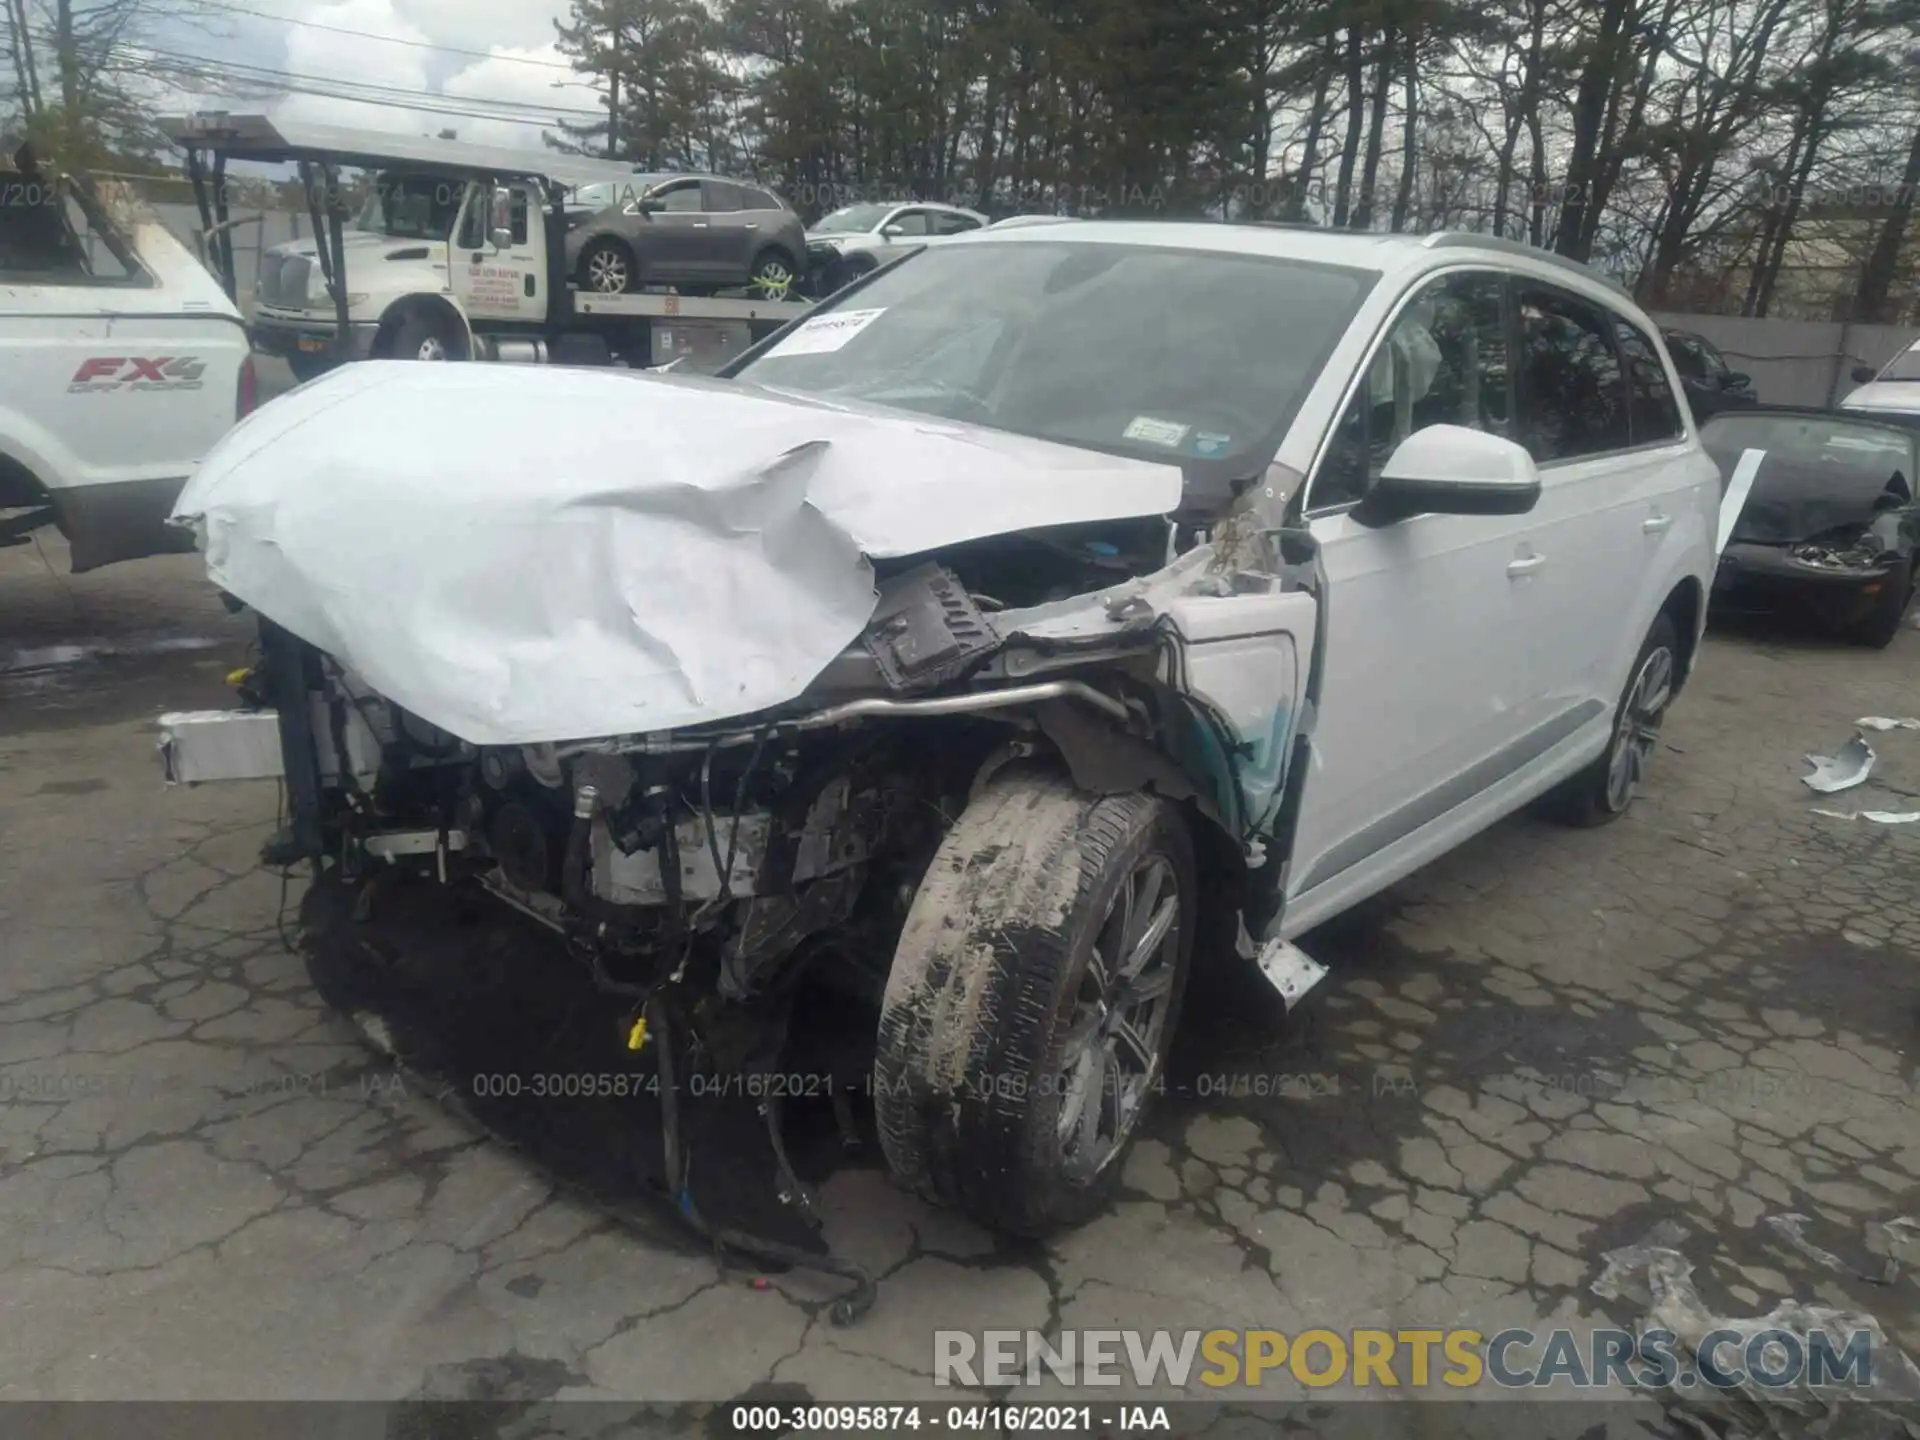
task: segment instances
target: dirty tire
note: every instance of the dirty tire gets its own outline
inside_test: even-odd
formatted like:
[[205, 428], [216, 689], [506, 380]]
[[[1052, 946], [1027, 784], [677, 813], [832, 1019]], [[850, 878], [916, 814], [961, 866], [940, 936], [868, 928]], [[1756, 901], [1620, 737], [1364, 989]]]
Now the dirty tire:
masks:
[[[1571, 826], [1589, 828], [1613, 822], [1627, 811], [1640, 787], [1637, 775], [1622, 797], [1615, 782], [1614, 769], [1621, 746], [1631, 743], [1632, 728], [1637, 723], [1646, 739], [1639, 772], [1643, 773], [1679, 674], [1678, 632], [1670, 615], [1663, 612], [1656, 618], [1633, 664], [1615, 714], [1614, 726], [1607, 750], [1593, 763], [1544, 797], [1543, 808], [1548, 817]], [[1646, 682], [1657, 677], [1664, 653], [1666, 672], [1663, 694], [1651, 719], [1651, 734], [1646, 731], [1647, 716], [1629, 713], [1644, 692]]]
[[[1100, 1210], [1115, 1190], [1142, 1111], [1158, 1088], [1194, 949], [1196, 880], [1192, 842], [1179, 811], [1149, 794], [1094, 797], [1051, 775], [1021, 769], [999, 775], [977, 796], [952, 828], [922, 882], [900, 938], [884, 998], [873, 1081], [882, 1152], [902, 1185], [1004, 1234], [1038, 1236], [1082, 1223]], [[1124, 1093], [1139, 1084], [1137, 1106], [1102, 1108], [1092, 1144], [1068, 1146], [1062, 1123], [1078, 1138], [1087, 1133], [1068, 1119], [1089, 1101], [1091, 1068], [1066, 1068], [1069, 1055], [1101, 1066], [1099, 1007], [1088, 998], [1103, 975], [1126, 971], [1125, 953], [1143, 953], [1150, 942], [1159, 958], [1141, 967], [1138, 981], [1114, 983], [1107, 996], [1159, 993], [1158, 1010], [1144, 1012], [1132, 1000], [1111, 1010], [1127, 1023], [1113, 1026], [1129, 1062], [1151, 1049], [1143, 1084], [1100, 1069], [1101, 1092]], [[1165, 917], [1169, 879], [1174, 906], [1164, 942], [1151, 940], [1154, 917]], [[1094, 966], [1096, 948], [1121, 956]], [[1129, 922], [1139, 942], [1119, 934]]]
[[1877, 603], [1856, 629], [1853, 637], [1857, 643], [1874, 648], [1887, 648], [1898, 633], [1914, 597], [1916, 568], [1920, 568], [1920, 561], [1912, 567], [1877, 598]]

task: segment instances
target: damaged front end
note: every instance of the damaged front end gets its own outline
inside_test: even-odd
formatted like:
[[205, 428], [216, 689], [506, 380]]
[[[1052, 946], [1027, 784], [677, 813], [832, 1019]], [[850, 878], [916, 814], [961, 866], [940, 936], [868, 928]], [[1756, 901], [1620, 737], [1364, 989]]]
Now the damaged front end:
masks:
[[[286, 781], [290, 823], [267, 847], [270, 863], [305, 861], [370, 898], [394, 876], [482, 888], [558, 933], [632, 1024], [688, 1043], [677, 1059], [736, 1072], [779, 1068], [794, 996], [814, 984], [882, 1011], [895, 952], [933, 858], [967, 805], [998, 777], [1022, 773], [1063, 777], [1087, 796], [1149, 794], [1177, 809], [1200, 857], [1204, 897], [1189, 922], [1220, 942], [1264, 933], [1278, 903], [1290, 778], [1297, 774], [1317, 609], [1312, 542], [1306, 534], [1265, 528], [1250, 505], [1212, 531], [1158, 518], [996, 536], [877, 566], [877, 600], [865, 631], [788, 704], [711, 725], [536, 744], [473, 745], [390, 702], [341, 662], [263, 619], [263, 662], [245, 681], [264, 708], [234, 714], [167, 717], [164, 750], [176, 781], [279, 772]], [[804, 1211], [808, 1193], [786, 1165], [775, 1106], [763, 1106], [783, 1197]], [[262, 724], [276, 732], [279, 755], [263, 761]], [[676, 1185], [681, 1210], [699, 1220], [692, 1197]]]
[[[685, 1216], [734, 1245], [695, 1200], [675, 1076], [780, 1074], [801, 1000], [828, 994], [866, 1017], [831, 1063], [872, 1100], [881, 1149], [901, 1183], [1012, 1233], [1038, 1234], [1085, 1219], [1110, 1195], [1143, 1105], [1157, 1087], [1195, 953], [1238, 946], [1290, 1003], [1320, 972], [1285, 945], [1254, 946], [1276, 921], [1311, 718], [1320, 608], [1314, 542], [1281, 518], [1297, 477], [1277, 466], [1201, 507], [1175, 467], [966, 425], [707, 382], [582, 373], [496, 384], [470, 367], [414, 367], [381, 386], [376, 363], [318, 381], [234, 432], [182, 498], [216, 584], [263, 616], [251, 711], [166, 717], [165, 757], [174, 780], [282, 775], [289, 819], [266, 858], [310, 864], [372, 914], [401, 880], [490, 892], [558, 935], [603, 992], [621, 1033], [658, 1066], [669, 1191]], [[757, 1107], [781, 1205], [805, 1219], [811, 1204], [783, 1149], [779, 1093], [761, 1085]], [[420, 452], [368, 459], [340, 415]]]

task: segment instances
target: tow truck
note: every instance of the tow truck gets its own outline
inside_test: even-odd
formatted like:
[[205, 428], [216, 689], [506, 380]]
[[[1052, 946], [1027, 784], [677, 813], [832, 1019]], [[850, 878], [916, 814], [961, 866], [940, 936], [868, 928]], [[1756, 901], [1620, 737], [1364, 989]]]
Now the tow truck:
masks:
[[[250, 328], [257, 348], [289, 356], [304, 373], [331, 363], [370, 358], [593, 364], [708, 370], [808, 313], [808, 300], [683, 295], [665, 291], [600, 294], [575, 290], [564, 266], [568, 199], [584, 184], [632, 179], [630, 165], [582, 157], [216, 111], [166, 118], [161, 128], [182, 151], [198, 209], [205, 260], [235, 303], [239, 298], [232, 233], [249, 218], [231, 214], [228, 167], [235, 162], [296, 167], [312, 230], [311, 246], [279, 247], [270, 284], [264, 268]], [[349, 169], [430, 177], [445, 185], [454, 216], [444, 238], [367, 245], [358, 238], [341, 172]]]

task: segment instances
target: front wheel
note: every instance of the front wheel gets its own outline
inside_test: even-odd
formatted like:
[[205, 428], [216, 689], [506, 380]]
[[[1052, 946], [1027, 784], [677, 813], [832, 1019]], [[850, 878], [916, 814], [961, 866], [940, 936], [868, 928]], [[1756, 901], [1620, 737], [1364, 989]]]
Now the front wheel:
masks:
[[1616, 717], [1608, 748], [1595, 762], [1548, 795], [1546, 808], [1553, 817], [1574, 826], [1591, 827], [1611, 822], [1627, 812], [1644, 779], [1679, 675], [1678, 632], [1669, 614], [1658, 615], [1634, 662]]
[[578, 273], [582, 286], [597, 293], [610, 294], [624, 293], [634, 286], [634, 262], [631, 254], [624, 244], [608, 236], [592, 241], [581, 253], [578, 263]]
[[874, 1081], [880, 1140], [889, 1165], [903, 1185], [1003, 1233], [1036, 1237], [1086, 1221], [1110, 1199], [1145, 1108], [1158, 1091], [1194, 948], [1196, 879], [1191, 838], [1177, 809], [1146, 793], [1094, 797], [1051, 775], [1012, 771], [990, 782], [954, 824], [920, 886], [896, 951], [883, 1003]]
[[431, 313], [416, 313], [406, 317], [395, 330], [390, 352], [395, 359], [444, 362], [456, 358], [457, 344], [444, 321]]

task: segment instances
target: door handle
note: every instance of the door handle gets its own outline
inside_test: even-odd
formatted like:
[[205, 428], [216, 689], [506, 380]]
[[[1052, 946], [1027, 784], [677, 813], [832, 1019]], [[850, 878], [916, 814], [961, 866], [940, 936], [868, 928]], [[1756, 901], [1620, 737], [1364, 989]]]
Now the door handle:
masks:
[[1662, 534], [1670, 528], [1673, 522], [1671, 517], [1661, 514], [1656, 514], [1642, 522], [1643, 533], [1650, 535]]
[[1505, 570], [1508, 576], [1515, 579], [1528, 577], [1543, 568], [1548, 561], [1545, 555], [1531, 554], [1511, 561]]

